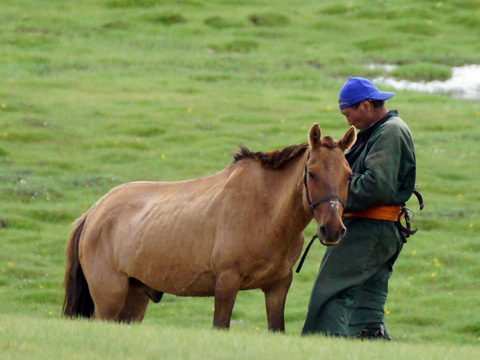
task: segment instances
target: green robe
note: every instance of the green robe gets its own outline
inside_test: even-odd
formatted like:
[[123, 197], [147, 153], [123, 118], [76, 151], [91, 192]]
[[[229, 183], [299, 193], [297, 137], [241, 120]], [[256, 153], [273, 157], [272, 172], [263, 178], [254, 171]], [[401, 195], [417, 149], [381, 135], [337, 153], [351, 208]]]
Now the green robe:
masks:
[[[321, 264], [320, 270], [312, 291], [306, 320], [302, 335], [321, 334], [341, 336], [355, 336], [364, 329], [377, 330], [381, 325], [386, 329], [384, 322], [384, 309], [388, 291], [388, 281], [392, 273], [394, 264], [403, 246], [403, 241], [394, 221], [346, 217], [344, 223], [347, 229], [347, 234], [338, 245], [327, 249]], [[408, 127], [398, 116], [398, 111], [390, 111], [385, 117], [368, 128], [358, 133], [357, 141], [346, 156], [354, 174], [350, 184], [346, 212], [360, 211], [376, 205], [402, 205], [410, 198], [414, 190], [416, 169], [413, 137]]]

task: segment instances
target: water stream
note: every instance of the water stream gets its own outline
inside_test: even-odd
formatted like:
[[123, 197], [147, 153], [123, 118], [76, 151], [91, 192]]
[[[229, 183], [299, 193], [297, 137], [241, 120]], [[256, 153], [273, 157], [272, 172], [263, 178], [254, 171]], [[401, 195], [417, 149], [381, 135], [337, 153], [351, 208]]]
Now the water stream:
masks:
[[[453, 97], [470, 100], [480, 100], [480, 65], [467, 65], [460, 67], [454, 67], [452, 70], [452, 77], [445, 81], [417, 82], [395, 79], [387, 76], [374, 79], [373, 82], [393, 87], [393, 88], [431, 93], [442, 93], [449, 94]], [[375, 65], [371, 65], [372, 68], [382, 67], [387, 73], [393, 70], [396, 66], [392, 65], [387, 65], [383, 66]]]

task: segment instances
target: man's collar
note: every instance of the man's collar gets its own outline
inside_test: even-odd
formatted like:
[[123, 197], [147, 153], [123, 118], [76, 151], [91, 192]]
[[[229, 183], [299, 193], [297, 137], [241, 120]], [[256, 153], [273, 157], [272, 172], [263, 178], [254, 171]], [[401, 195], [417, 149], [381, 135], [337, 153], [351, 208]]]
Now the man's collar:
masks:
[[388, 112], [387, 113], [384, 117], [383, 117], [370, 125], [366, 128], [360, 131], [359, 134], [369, 130], [370, 129], [374, 127], [375, 127], [375, 125], [379, 124], [385, 121], [389, 118], [394, 116], [398, 116], [398, 111], [396, 110], [392, 110]]

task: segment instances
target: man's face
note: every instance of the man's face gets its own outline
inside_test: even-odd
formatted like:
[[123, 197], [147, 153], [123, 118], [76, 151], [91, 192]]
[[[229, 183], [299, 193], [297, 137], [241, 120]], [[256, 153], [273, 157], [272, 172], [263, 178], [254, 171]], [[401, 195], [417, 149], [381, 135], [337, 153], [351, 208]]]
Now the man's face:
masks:
[[345, 116], [350, 126], [353, 126], [359, 130], [363, 130], [368, 127], [369, 123], [369, 119], [367, 110], [365, 104], [367, 102], [361, 102], [358, 107], [359, 108], [349, 107], [341, 109], [341, 113]]

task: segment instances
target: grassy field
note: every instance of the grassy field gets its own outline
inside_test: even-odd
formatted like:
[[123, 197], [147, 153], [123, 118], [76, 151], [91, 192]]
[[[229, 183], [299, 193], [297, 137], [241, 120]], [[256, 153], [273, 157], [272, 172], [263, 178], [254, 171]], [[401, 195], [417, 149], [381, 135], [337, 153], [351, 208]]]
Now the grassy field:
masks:
[[[417, 80], [446, 77], [453, 65], [480, 64], [478, 0], [302, 1], [106, 0], [102, 1], [4, 0], [0, 6], [0, 268], [0, 334], [17, 334], [0, 341], [0, 352], [14, 359], [24, 348], [42, 346], [35, 334], [61, 348], [60, 333], [72, 338], [78, 332], [87, 343], [104, 332], [126, 344], [115, 348], [119, 357], [128, 357], [129, 332], [137, 340], [143, 331], [150, 333], [142, 342], [156, 343], [155, 333], [211, 339], [219, 335], [221, 344], [236, 343], [239, 358], [249, 353], [247, 343], [261, 341], [275, 345], [278, 339], [267, 334], [263, 296], [260, 291], [241, 292], [234, 310], [231, 334], [211, 334], [213, 299], [165, 297], [161, 304], [150, 306], [145, 322], [139, 328], [59, 320], [63, 298], [64, 254], [71, 223], [113, 186], [135, 180], [177, 180], [209, 175], [228, 166], [239, 143], [254, 150], [267, 151], [306, 141], [308, 127], [319, 121], [324, 133], [339, 138], [348, 125], [337, 109], [337, 93], [349, 75], [372, 77], [382, 75], [382, 68], [370, 69], [370, 64], [396, 64], [402, 77]], [[389, 350], [384, 346], [319, 340], [299, 340], [309, 296], [323, 251], [316, 243], [300, 275], [296, 275], [287, 302], [285, 343], [315, 349], [315, 341], [344, 353], [374, 348], [395, 353], [431, 349], [435, 354], [465, 351], [480, 343], [480, 229], [479, 196], [480, 103], [439, 95], [397, 91], [397, 96], [389, 102], [390, 109], [398, 109], [414, 133], [418, 165], [418, 178], [427, 208], [414, 219], [421, 231], [408, 242], [396, 266], [391, 283], [386, 322], [395, 343]], [[56, 354], [76, 352], [73, 340]], [[91, 346], [92, 358], [103, 354]], [[306, 229], [307, 236], [314, 234], [313, 224]], [[60, 330], [44, 335], [50, 327]]]
[[222, 360], [237, 359], [264, 359], [268, 360], [287, 359], [323, 359], [327, 360], [344, 359], [377, 359], [386, 358], [394, 360], [410, 359], [415, 360], [438, 360], [451, 359], [474, 360], [478, 359], [478, 346], [472, 345], [387, 343], [358, 342], [338, 339], [318, 338], [302, 338], [264, 333], [258, 337], [258, 333], [242, 332], [231, 333], [201, 329], [187, 328], [169, 325], [159, 326], [143, 324], [130, 326], [97, 322], [78, 321], [74, 323], [53, 319], [34, 319], [21, 316], [14, 317], [0, 315], [2, 325], [0, 329], [2, 352], [2, 360], [25, 359], [140, 359], [218, 359]]

